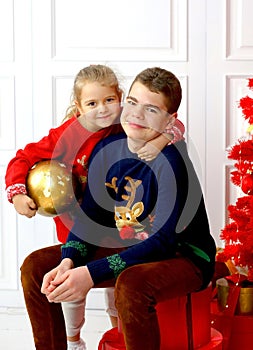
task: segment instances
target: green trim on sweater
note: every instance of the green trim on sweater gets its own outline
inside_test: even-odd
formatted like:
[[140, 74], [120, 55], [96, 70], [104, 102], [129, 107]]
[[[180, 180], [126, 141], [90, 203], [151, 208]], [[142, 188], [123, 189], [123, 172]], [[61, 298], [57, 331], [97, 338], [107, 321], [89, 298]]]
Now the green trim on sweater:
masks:
[[121, 272], [125, 269], [126, 265], [126, 261], [125, 263], [121, 258], [119, 254], [115, 254], [106, 258], [109, 264], [109, 268], [113, 270], [114, 274], [115, 277], [117, 278]]
[[88, 251], [87, 252], [87, 248], [85, 244], [83, 242], [83, 244], [77, 241], [75, 241], [71, 240], [73, 241], [68, 241], [66, 244], [62, 245], [61, 249], [73, 248], [79, 251], [81, 256], [84, 257], [86, 256]]
[[[196, 255], [202, 258], [208, 262], [212, 261], [211, 260], [209, 256], [201, 249], [197, 247], [196, 246], [186, 242], [184, 242], [184, 244], [190, 247], [194, 253]], [[178, 243], [178, 246], [182, 246], [182, 244], [180, 243]]]

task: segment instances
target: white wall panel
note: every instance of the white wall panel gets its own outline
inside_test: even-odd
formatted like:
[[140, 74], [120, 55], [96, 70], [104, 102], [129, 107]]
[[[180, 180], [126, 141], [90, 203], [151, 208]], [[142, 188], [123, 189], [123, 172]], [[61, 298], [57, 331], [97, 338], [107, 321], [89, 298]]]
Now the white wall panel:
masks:
[[68, 107], [68, 102], [70, 106], [70, 98], [72, 91], [73, 84], [75, 76], [57, 76], [53, 77], [53, 86], [54, 106], [53, 104], [54, 115], [56, 115], [56, 124], [59, 126], [65, 116], [66, 112], [66, 110]]
[[186, 60], [187, 56], [187, 45], [186, 41], [187, 35], [187, 0], [161, 0], [158, 2], [154, 0], [130, 0], [125, 4], [121, 4], [116, 0], [101, 1], [95, 0], [89, 2], [80, 0], [75, 0], [71, 2], [64, 0], [52, 0], [53, 10], [52, 27], [53, 49], [52, 55], [55, 60], [75, 60], [79, 59], [111, 61], [133, 60], [150, 61], [154, 60], [165, 61], [173, 59], [177, 61]]
[[15, 97], [14, 99], [15, 93], [15, 85], [14, 78], [9, 76], [0, 76], [0, 150], [6, 150], [15, 149]]
[[247, 136], [248, 121], [245, 121], [244, 117], [243, 117], [241, 108], [239, 108], [239, 102], [242, 97], [249, 96], [253, 97], [253, 92], [247, 88], [249, 75], [238, 75], [234, 76], [227, 76], [226, 79], [226, 125], [226, 147], [228, 147], [236, 142], [238, 138]]
[[9, 61], [13, 61], [14, 59], [14, 40], [13, 42], [14, 34], [14, 22], [13, 11], [14, 13], [13, 5], [13, 1], [9, 1], [4, 3], [4, 10], [0, 10], [0, 41], [1, 45], [0, 56], [0, 62]]
[[227, 50], [226, 55], [229, 60], [253, 60], [253, 29], [252, 22], [253, 4], [252, 0], [227, 0]]
[[[1, 219], [0, 224], [0, 284], [0, 290], [6, 289], [11, 290], [17, 290], [17, 241], [16, 224], [15, 215], [14, 211], [10, 212], [10, 204], [4, 200], [0, 207], [0, 215]], [[4, 179], [5, 169], [2, 167], [0, 167], [0, 188], [1, 198], [4, 193]]]

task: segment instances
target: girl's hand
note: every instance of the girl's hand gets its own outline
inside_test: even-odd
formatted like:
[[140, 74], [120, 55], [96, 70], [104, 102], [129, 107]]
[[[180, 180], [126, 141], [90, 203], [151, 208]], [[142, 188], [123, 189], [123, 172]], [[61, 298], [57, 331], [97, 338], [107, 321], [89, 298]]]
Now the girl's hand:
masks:
[[85, 298], [88, 292], [93, 286], [94, 284], [87, 267], [85, 265], [81, 267], [77, 267], [67, 271], [58, 279], [59, 285], [50, 293], [46, 295], [50, 303], [51, 301], [56, 303], [61, 302], [82, 300]]
[[147, 143], [137, 152], [138, 157], [143, 160], [148, 161], [150, 161], [156, 158], [160, 151], [158, 148], [152, 145], [151, 141]]
[[62, 284], [62, 278], [61, 278], [64, 273], [72, 268], [73, 268], [73, 261], [68, 258], [64, 258], [58, 266], [50, 271], [44, 276], [41, 289], [41, 292], [46, 295], [50, 294], [61, 282]]
[[159, 136], [148, 142], [137, 152], [138, 157], [143, 160], [147, 161], [151, 161], [157, 157], [157, 156], [164, 147], [170, 143], [171, 139], [171, 135], [169, 134], [160, 134]]
[[29, 218], [33, 217], [37, 214], [36, 213], [37, 208], [35, 203], [32, 198], [24, 194], [17, 194], [12, 198], [12, 202], [13, 202], [15, 210], [21, 215], [23, 215]]

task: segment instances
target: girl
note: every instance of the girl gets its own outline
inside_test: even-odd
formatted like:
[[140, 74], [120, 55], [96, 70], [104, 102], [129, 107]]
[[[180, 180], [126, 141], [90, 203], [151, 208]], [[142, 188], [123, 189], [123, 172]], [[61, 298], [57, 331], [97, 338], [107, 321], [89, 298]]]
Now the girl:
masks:
[[[30, 143], [22, 150], [18, 150], [15, 157], [8, 164], [6, 175], [6, 185], [8, 200], [13, 203], [17, 212], [30, 218], [36, 215], [36, 203], [27, 195], [26, 178], [29, 170], [37, 162], [47, 159], [56, 159], [66, 164], [78, 178], [83, 191], [86, 184], [88, 161], [91, 153], [97, 142], [112, 133], [117, 133], [122, 130], [118, 121], [121, 110], [120, 104], [123, 94], [116, 75], [109, 67], [102, 65], [91, 65], [79, 71], [74, 81], [71, 105], [67, 111], [64, 123], [58, 127], [50, 130], [49, 134], [36, 143]], [[84, 321], [84, 311], [85, 303], [63, 303], [62, 305], [66, 326], [68, 349], [77, 349], [82, 350], [86, 349], [85, 343], [80, 337], [80, 331]], [[139, 154], [140, 158], [150, 160], [157, 155], [157, 148], [162, 149], [172, 137], [174, 142], [181, 138], [184, 131], [182, 124], [178, 121], [176, 125], [165, 136], [160, 136], [149, 145], [140, 150]], [[58, 240], [62, 243], [66, 242], [67, 236], [72, 227], [75, 214], [74, 210], [54, 217]], [[36, 325], [33, 321], [33, 313], [28, 311], [33, 330], [36, 348], [40, 349], [36, 342], [40, 342]], [[116, 316], [114, 308], [109, 307], [108, 313], [112, 312], [111, 316]], [[108, 305], [114, 304], [109, 296]], [[115, 319], [111, 317], [113, 327], [115, 324]], [[107, 297], [112, 294], [109, 288]], [[47, 336], [55, 332], [48, 331]], [[49, 324], [44, 326], [50, 328]]]
[[[78, 178], [83, 191], [86, 182], [87, 172], [87, 163], [91, 152], [98, 141], [112, 133], [118, 132], [121, 128], [118, 119], [121, 109], [120, 104], [122, 96], [122, 90], [115, 74], [109, 67], [102, 65], [91, 65], [80, 70], [74, 81], [71, 105], [67, 110], [64, 120], [65, 122], [58, 127], [50, 130], [48, 135], [44, 137], [37, 143], [30, 143], [22, 150], [18, 150], [15, 157], [9, 163], [6, 174], [6, 183], [8, 200], [13, 203], [16, 211], [20, 214], [30, 218], [36, 215], [36, 205], [32, 198], [27, 195], [26, 183], [26, 179], [28, 172], [33, 165], [38, 162], [45, 159], [56, 159], [66, 164]], [[80, 330], [84, 322], [84, 304], [76, 305], [73, 303], [63, 303], [62, 307], [64, 312], [65, 318], [69, 349], [78, 349], [82, 350], [86, 349], [84, 341], [80, 339]], [[64, 243], [71, 228], [74, 216], [74, 210], [54, 217], [58, 240], [62, 243]]]

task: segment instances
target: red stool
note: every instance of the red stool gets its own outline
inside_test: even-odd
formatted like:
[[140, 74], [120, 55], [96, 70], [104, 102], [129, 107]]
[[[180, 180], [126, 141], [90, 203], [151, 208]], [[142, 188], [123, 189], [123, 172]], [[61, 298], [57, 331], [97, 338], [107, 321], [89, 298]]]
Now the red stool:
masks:
[[167, 300], [157, 304], [157, 314], [159, 323], [161, 338], [161, 349], [164, 350], [171, 349], [175, 350], [180, 349], [180, 350], [185, 349], [192, 350], [209, 343], [211, 338], [211, 316], [210, 305], [212, 293], [212, 288], [211, 285], [199, 292], [191, 293], [186, 296]]
[[[214, 329], [211, 329], [211, 314], [210, 305], [212, 293], [211, 283], [205, 290], [189, 294], [186, 296], [168, 300], [158, 303], [156, 307], [161, 337], [161, 343], [160, 350], [192, 350], [197, 349], [201, 350], [214, 349], [222, 349], [222, 335]], [[104, 334], [99, 344], [99, 350], [125, 350], [123, 335], [121, 331], [121, 326], [119, 321], [119, 326], [108, 331]]]

